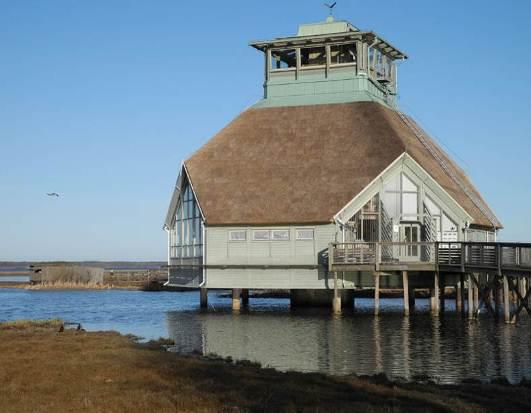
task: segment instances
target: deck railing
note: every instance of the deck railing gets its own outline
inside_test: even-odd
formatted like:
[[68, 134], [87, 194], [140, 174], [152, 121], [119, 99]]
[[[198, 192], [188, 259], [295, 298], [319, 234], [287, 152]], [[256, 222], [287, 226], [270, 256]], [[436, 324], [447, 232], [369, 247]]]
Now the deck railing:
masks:
[[433, 267], [443, 267], [456, 270], [475, 269], [496, 270], [499, 274], [503, 271], [524, 271], [531, 272], [531, 244], [511, 243], [461, 242], [354, 242], [352, 243], [331, 243], [329, 249], [329, 263], [330, 267], [339, 265], [343, 266], [408, 264], [412, 266], [417, 265], [433, 265]]

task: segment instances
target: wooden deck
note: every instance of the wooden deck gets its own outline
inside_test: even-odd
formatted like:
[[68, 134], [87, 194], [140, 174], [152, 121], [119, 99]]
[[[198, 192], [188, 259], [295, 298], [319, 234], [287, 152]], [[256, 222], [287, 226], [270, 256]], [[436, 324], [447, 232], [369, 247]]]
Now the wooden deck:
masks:
[[361, 242], [359, 243], [331, 243], [329, 249], [329, 270], [342, 272], [353, 271], [422, 271], [464, 273], [487, 272], [499, 275], [522, 276], [531, 276], [531, 244], [515, 243], [445, 242], [418, 242], [414, 243], [396, 242], [381, 242], [369, 243]]
[[[425, 273], [427, 278], [432, 277], [431, 300], [431, 309], [438, 313], [440, 308], [444, 308], [444, 291], [447, 286], [453, 286], [446, 281], [449, 274], [460, 279], [454, 285], [456, 292], [456, 309], [464, 313], [466, 304], [469, 319], [475, 319], [483, 307], [496, 318], [502, 308], [506, 323], [515, 323], [519, 314], [525, 309], [531, 316], [531, 244], [523, 243], [447, 242], [435, 242], [397, 243], [387, 242], [363, 243], [333, 243], [329, 245], [328, 258], [329, 271], [334, 274], [334, 296], [338, 297], [337, 284], [338, 273], [356, 271], [369, 271], [374, 273], [375, 281], [375, 313], [378, 313], [379, 299], [379, 279], [382, 274], [401, 273], [403, 280], [404, 302], [405, 313], [409, 314], [409, 272]], [[463, 294], [467, 290], [467, 297]]]

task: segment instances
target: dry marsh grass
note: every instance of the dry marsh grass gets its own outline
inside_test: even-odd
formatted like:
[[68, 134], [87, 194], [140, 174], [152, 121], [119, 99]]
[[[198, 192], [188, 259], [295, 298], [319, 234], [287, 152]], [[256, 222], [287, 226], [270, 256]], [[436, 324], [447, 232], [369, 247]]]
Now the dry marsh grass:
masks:
[[63, 325], [63, 321], [60, 319], [38, 320], [23, 320], [8, 321], [0, 323], [0, 330], [18, 330], [41, 329], [58, 329]]
[[113, 332], [92, 333], [69, 331], [59, 333], [54, 329], [34, 328], [45, 324], [25, 321], [18, 324], [27, 328], [0, 328], [0, 409], [1, 413], [44, 412], [148, 412], [213, 412], [217, 413], [270, 412], [458, 412], [531, 411], [531, 393], [529, 387], [473, 384], [450, 387], [413, 384], [394, 384], [381, 379], [335, 378], [319, 374], [284, 373], [247, 363], [229, 363], [225, 360], [207, 360], [202, 357], [186, 357], [158, 350], [160, 344], [172, 344], [164, 339], [144, 346], [130, 338]]

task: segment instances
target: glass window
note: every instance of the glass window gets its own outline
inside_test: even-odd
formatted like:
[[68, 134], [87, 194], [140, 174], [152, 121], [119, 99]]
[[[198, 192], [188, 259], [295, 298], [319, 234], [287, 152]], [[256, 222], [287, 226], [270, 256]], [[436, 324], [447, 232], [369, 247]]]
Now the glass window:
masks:
[[240, 230], [236, 231], [229, 231], [229, 241], [246, 241], [247, 236], [246, 238], [247, 232], [244, 230]]
[[387, 192], [400, 192], [401, 189], [400, 184], [400, 175], [395, 175], [387, 181], [385, 182], [384, 186], [384, 190]]
[[311, 48], [301, 48], [301, 66], [304, 67], [326, 65], [326, 51], [325, 47], [315, 47]]
[[283, 69], [296, 68], [296, 50], [275, 50], [271, 52], [271, 70], [279, 70]]
[[439, 207], [428, 197], [426, 197], [425, 200], [425, 204], [427, 208], [431, 215], [433, 215], [437, 216], [441, 214], [441, 211]]
[[404, 219], [410, 218], [411, 219], [416, 219], [418, 212], [418, 204], [417, 202], [418, 198], [416, 193], [402, 193], [402, 214]]
[[307, 229], [297, 229], [296, 232], [296, 239], [299, 240], [313, 240], [314, 238], [314, 229], [309, 228]]
[[289, 240], [289, 230], [274, 230], [271, 232], [271, 236], [272, 240], [281, 241], [285, 241]]
[[402, 190], [406, 192], [417, 192], [418, 188], [405, 174], [402, 174]]
[[194, 197], [193, 192], [187, 181], [184, 181], [182, 188], [182, 196], [176, 212], [174, 227], [171, 232], [170, 243], [170, 250], [171, 258], [198, 258], [202, 256], [203, 238], [202, 232], [203, 228], [199, 209]]
[[253, 231], [253, 240], [258, 241], [266, 241], [270, 239], [270, 231], [268, 230], [257, 230]]
[[341, 64], [354, 63], [356, 60], [356, 49], [355, 44], [346, 44], [342, 45], [331, 45], [331, 64]]

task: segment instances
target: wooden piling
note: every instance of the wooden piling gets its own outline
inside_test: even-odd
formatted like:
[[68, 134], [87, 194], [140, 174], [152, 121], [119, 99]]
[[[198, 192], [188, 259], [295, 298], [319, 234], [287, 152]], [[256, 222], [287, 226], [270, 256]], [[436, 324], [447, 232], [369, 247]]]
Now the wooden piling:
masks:
[[[477, 316], [479, 312], [479, 308], [480, 304], [479, 299], [479, 288], [474, 281], [473, 286], [473, 290], [474, 310], [474, 315]], [[480, 282], [479, 275], [478, 275], [477, 279], [478, 283]], [[473, 277], [475, 277], [474, 274]]]
[[403, 271], [402, 273], [403, 285], [404, 308], [404, 314], [408, 316], [410, 312], [409, 285], [408, 273], [407, 271]]
[[463, 305], [462, 296], [462, 285], [460, 281], [456, 283], [455, 292], [456, 298], [455, 296], [456, 302], [456, 312], [460, 313], [461, 311], [462, 313], [462, 303]]
[[232, 310], [235, 311], [239, 311], [241, 307], [240, 296], [241, 298], [241, 290], [239, 289], [232, 289]]
[[460, 311], [461, 314], [464, 318], [466, 311], [466, 296], [465, 283], [465, 279], [464, 274], [460, 274], [460, 283], [461, 287], [460, 292], [460, 300], [461, 304]]
[[440, 307], [440, 312], [444, 313], [445, 309], [445, 297], [446, 277], [444, 273], [443, 274], [439, 274], [439, 281], [440, 287], [439, 287]]
[[503, 276], [503, 298], [504, 316], [504, 320], [507, 324], [511, 322], [511, 305], [509, 297], [510, 296], [509, 291], [508, 277], [507, 276]]
[[474, 318], [474, 303], [473, 290], [473, 286], [472, 275], [468, 273], [467, 282], [468, 283], [467, 290], [468, 296], [467, 300], [468, 316], [469, 320]]
[[241, 296], [242, 306], [244, 307], [248, 307], [249, 303], [249, 289], [242, 289]]
[[432, 312], [435, 314], [439, 314], [440, 310], [440, 276], [438, 272], [434, 272], [433, 294], [432, 305]]
[[338, 287], [338, 285], [337, 272], [334, 272], [334, 292], [332, 305], [334, 314], [340, 314], [341, 312], [341, 298], [339, 294]]
[[207, 308], [208, 304], [208, 289], [206, 288], [200, 288], [200, 308]]
[[375, 282], [374, 303], [374, 311], [375, 315], [379, 315], [380, 297], [380, 273], [375, 271], [374, 276]]

